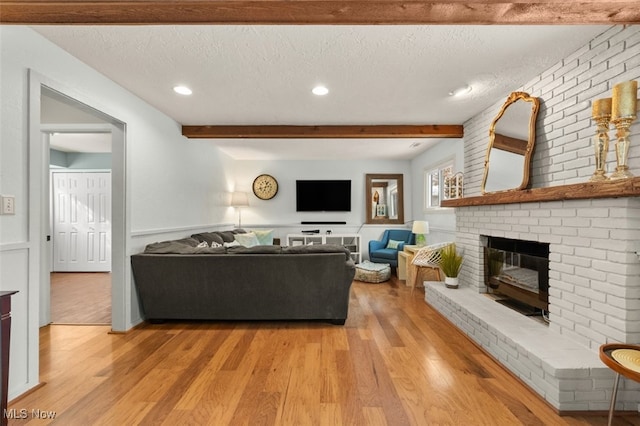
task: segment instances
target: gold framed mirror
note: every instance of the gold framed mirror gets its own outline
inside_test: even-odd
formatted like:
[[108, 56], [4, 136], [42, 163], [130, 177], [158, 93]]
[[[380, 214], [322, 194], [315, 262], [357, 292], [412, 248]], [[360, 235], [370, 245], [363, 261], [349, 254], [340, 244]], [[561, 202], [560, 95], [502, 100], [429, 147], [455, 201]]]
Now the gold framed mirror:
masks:
[[366, 214], [365, 223], [370, 224], [404, 224], [403, 193], [403, 174], [366, 174], [366, 180], [365, 203], [366, 207], [365, 216]]
[[530, 163], [535, 143], [535, 133], [536, 121], [539, 108], [539, 99], [524, 92], [513, 92], [507, 99], [492, 123], [489, 132], [490, 138], [485, 158], [484, 174], [481, 188], [482, 194], [525, 189], [529, 185]]

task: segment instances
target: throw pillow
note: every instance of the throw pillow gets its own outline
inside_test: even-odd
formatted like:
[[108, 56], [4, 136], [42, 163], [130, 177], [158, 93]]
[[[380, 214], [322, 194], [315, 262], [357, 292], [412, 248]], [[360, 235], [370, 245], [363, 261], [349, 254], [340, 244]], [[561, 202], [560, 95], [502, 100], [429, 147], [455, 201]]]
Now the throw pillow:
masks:
[[237, 234], [235, 234], [231, 231], [219, 231], [218, 234], [222, 238], [224, 242], [230, 242], [234, 241], [234, 236]]
[[245, 247], [251, 247], [255, 246], [260, 245], [260, 244], [256, 235], [252, 232], [247, 232], [249, 233], [239, 234], [235, 234], [235, 241], [237, 241], [241, 245]]
[[386, 247], [388, 249], [398, 249], [399, 244], [404, 242], [402, 241], [392, 240], [390, 239]]
[[223, 245], [225, 247], [229, 247], [240, 246], [241, 244], [237, 241], [234, 241], [230, 242], [224, 242]]
[[260, 245], [273, 245], [273, 231], [272, 229], [270, 230], [255, 230], [249, 231], [255, 234], [258, 240]]
[[193, 234], [191, 237], [199, 241], [200, 242], [204, 241], [210, 244], [215, 241], [217, 243], [221, 244], [225, 241], [223, 239], [218, 232], [206, 232], [208, 233], [203, 233]]

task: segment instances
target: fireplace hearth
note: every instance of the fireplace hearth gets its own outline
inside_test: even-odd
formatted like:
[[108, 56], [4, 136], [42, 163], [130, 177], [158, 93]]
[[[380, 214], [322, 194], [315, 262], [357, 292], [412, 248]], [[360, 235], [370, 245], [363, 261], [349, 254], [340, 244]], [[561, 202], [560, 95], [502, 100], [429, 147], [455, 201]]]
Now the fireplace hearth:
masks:
[[[528, 315], [539, 313], [544, 316], [548, 310], [549, 304], [549, 244], [537, 242], [487, 236], [484, 248], [484, 267], [485, 283], [492, 293], [502, 297], [497, 299], [508, 306], [520, 306], [525, 305], [525, 310], [517, 309]], [[526, 307], [530, 307], [531, 311], [527, 311]]]

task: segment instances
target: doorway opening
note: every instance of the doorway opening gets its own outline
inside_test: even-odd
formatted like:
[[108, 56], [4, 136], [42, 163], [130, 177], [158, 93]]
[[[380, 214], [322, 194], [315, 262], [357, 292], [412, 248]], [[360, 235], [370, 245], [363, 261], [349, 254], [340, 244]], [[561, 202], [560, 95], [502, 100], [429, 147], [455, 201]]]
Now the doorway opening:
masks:
[[[50, 136], [51, 190], [50, 214], [51, 258], [50, 293], [51, 313], [50, 323], [55, 324], [111, 324], [111, 172], [102, 168], [110, 167], [111, 155], [111, 134], [58, 133]], [[75, 169], [73, 164], [81, 164], [82, 170]], [[79, 140], [84, 143], [76, 144]]]
[[[124, 124], [101, 112], [44, 84], [40, 78], [39, 101], [40, 160], [34, 156], [35, 164], [42, 164], [46, 171], [42, 175], [41, 222], [42, 236], [42, 255], [40, 259], [40, 326], [51, 324], [109, 324], [113, 330], [122, 330], [126, 322], [124, 296], [125, 276], [124, 148]], [[61, 187], [65, 188], [61, 195], [54, 192]], [[61, 215], [64, 220], [56, 219], [55, 214]]]

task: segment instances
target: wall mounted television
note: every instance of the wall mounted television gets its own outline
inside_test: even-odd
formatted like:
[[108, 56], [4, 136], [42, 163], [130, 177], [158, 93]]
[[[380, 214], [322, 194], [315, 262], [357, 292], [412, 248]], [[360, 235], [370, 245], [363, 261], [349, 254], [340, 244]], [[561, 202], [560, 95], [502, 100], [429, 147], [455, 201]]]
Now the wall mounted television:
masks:
[[301, 212], [342, 212], [351, 211], [351, 180], [296, 180], [296, 211]]

